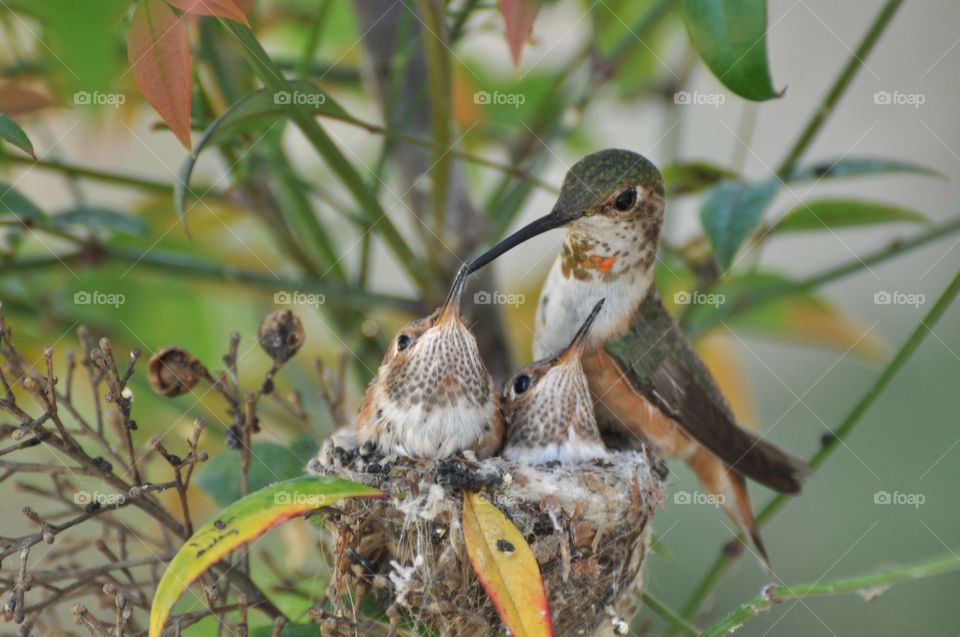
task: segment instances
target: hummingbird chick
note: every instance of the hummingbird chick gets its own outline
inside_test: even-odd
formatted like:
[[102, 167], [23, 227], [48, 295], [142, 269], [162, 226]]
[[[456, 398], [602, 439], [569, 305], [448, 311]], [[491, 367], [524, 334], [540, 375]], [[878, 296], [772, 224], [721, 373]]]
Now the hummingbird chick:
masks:
[[460, 315], [469, 269], [465, 264], [460, 270], [442, 306], [427, 317], [412, 321], [402, 328], [392, 342], [375, 376], [368, 386], [356, 421], [357, 441], [360, 445], [371, 443], [385, 453], [395, 452], [412, 457], [440, 459], [471, 449], [478, 458], [493, 456], [502, 444], [503, 425], [495, 383], [481, 360], [477, 342]]
[[537, 464], [559, 461], [565, 463], [579, 463], [606, 456], [606, 449], [600, 436], [588, 383], [581, 364], [586, 337], [604, 302], [601, 298], [569, 344], [559, 354], [528, 364], [504, 384], [502, 404], [506, 429], [506, 441], [501, 455], [509, 460]]

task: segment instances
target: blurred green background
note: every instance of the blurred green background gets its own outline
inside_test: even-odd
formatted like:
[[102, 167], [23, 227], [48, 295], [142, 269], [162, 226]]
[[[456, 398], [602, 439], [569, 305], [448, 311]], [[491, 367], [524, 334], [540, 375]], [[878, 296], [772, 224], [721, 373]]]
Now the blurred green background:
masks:
[[[75, 348], [78, 323], [110, 336], [119, 351], [181, 345], [216, 369], [233, 330], [241, 334], [241, 380], [256, 385], [271, 363], [256, 345], [257, 326], [283, 292], [312, 292], [296, 281], [330, 282], [337, 268], [352, 290], [435, 303], [439, 288], [425, 291], [412, 283], [378, 230], [365, 232], [352, 194], [294, 125], [259, 125], [200, 155], [190, 187], [203, 198], [188, 197], [189, 238], [175, 212], [173, 187], [187, 153], [141, 97], [123, 52], [128, 26], [128, 2], [10, 1], [0, 11], [0, 112], [11, 114], [30, 136], [41, 164], [7, 144], [0, 159], [3, 180], [49, 215], [77, 208], [107, 208], [132, 218], [129, 233], [115, 223], [78, 230], [127, 258], [102, 258], [86, 244], [15, 224], [0, 225], [0, 299], [18, 344], [35, 361], [45, 344]], [[511, 61], [500, 14], [491, 3], [475, 3], [449, 51], [451, 139], [459, 151], [521, 167], [555, 188], [568, 167], [584, 154], [615, 145], [642, 152], [659, 166], [702, 160], [753, 181], [770, 177], [885, 2], [770, 1], [767, 41], [774, 85], [784, 97], [756, 104], [732, 95], [697, 58], [684, 30], [678, 2], [555, 1], [542, 5], [518, 70]], [[960, 381], [960, 311], [953, 307], [929, 333], [920, 349], [830, 460], [763, 532], [778, 577], [785, 583], [827, 581], [960, 550]], [[960, 166], [958, 4], [905, 2], [800, 163], [851, 157], [883, 157], [927, 166], [940, 176], [898, 173], [792, 184], [781, 189], [763, 217], [769, 223], [802, 201], [830, 197], [882, 201], [924, 214], [928, 222], [839, 227], [779, 234], [742, 250], [733, 270], [744, 276], [773, 271], [797, 281], [957, 218]], [[809, 457], [864, 393], [960, 267], [959, 235], [945, 232], [941, 240], [827, 284], [814, 300], [713, 327], [698, 343], [745, 422], [802, 457]], [[436, 184], [408, 178], [386, 139], [347, 122], [322, 119], [324, 128], [423, 262], [417, 268], [444, 276], [500, 234], [546, 212], [556, 194], [480, 163], [455, 161], [471, 205], [488, 224], [452, 217], [432, 236], [428, 198], [414, 198]], [[353, 117], [431, 136], [412, 119], [391, 122], [388, 106], [405, 102], [376, 96], [379, 74], [362, 39], [366, 28], [349, 3], [263, 1], [245, 4], [258, 40], [289, 75], [312, 81]], [[742, 635], [955, 635], [960, 624], [960, 573], [896, 586], [869, 601], [853, 596], [787, 601], [743, 627]], [[301, 390], [316, 440], [330, 431], [312, 363], [317, 357], [334, 366], [344, 346], [351, 364], [350, 408], [354, 409], [383, 342], [409, 314], [368, 299], [359, 305], [327, 291], [324, 305], [294, 307], [306, 324], [307, 346], [276, 380], [280, 391]], [[647, 589], [678, 609], [733, 533], [729, 520], [710, 505], [682, 504], [673, 496], [698, 489], [689, 472], [675, 461], [655, 531], [663, 549], [647, 562]], [[205, 17], [188, 23], [194, 58], [194, 141], [232, 101], [260, 85], [221, 23]], [[561, 241], [557, 233], [534, 240], [495, 263], [491, 289], [524, 295], [524, 303], [496, 307], [514, 366], [528, 361], [536, 295]], [[219, 397], [199, 391], [170, 401], [158, 398], [140, 374], [134, 385], [141, 436], [185, 434], [198, 414], [210, 421], [207, 448], [221, 453], [228, 420]], [[286, 174], [336, 250], [336, 260], [299, 260], [290, 250], [306, 234], [294, 224], [289, 243], [255, 195], [261, 187], [289, 211], [293, 195], [276, 185]], [[774, 581], [747, 554], [726, 575], [695, 622], [703, 628]], [[670, 198], [665, 239], [671, 247], [701, 246], [684, 255], [702, 258], [701, 195]], [[288, 446], [305, 433], [291, 417], [267, 405], [260, 440]], [[310, 538], [300, 527], [276, 532], [261, 542], [293, 547], [287, 558], [302, 565], [315, 559]], [[666, 299], [689, 286], [694, 272], [672, 251], [658, 274]], [[254, 285], [163, 260], [172, 254], [260, 275]], [[645, 607], [634, 630], [662, 634], [667, 624]], [[77, 293], [123, 295], [118, 305], [77, 303]], [[476, 92], [522, 96], [522, 103], [482, 103]], [[7, 483], [0, 483], [0, 501], [12, 508], [24, 499]], [[392, 55], [393, 64], [420, 53], [417, 38]], [[922, 498], [922, 505], [883, 503], [883, 493]], [[883, 292], [920, 299], [916, 305], [877, 302]], [[466, 5], [455, 1], [444, 9], [449, 29]], [[411, 99], [407, 116], [429, 102], [424, 86]], [[197, 501], [210, 515], [217, 508], [208, 493], [196, 492]], [[751, 490], [758, 510], [772, 495], [757, 486]], [[922, 103], [897, 103], [897, 95], [922, 96]], [[712, 98], [683, 103], [680, 92]], [[107, 96], [89, 105], [77, 93]]]

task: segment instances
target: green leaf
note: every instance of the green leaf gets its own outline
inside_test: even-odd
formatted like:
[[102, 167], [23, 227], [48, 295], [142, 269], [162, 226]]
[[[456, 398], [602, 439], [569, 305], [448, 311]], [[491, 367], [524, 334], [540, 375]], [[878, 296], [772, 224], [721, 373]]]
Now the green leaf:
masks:
[[174, 204], [180, 221], [186, 228], [186, 200], [193, 171], [200, 153], [208, 147], [220, 145], [235, 140], [242, 135], [249, 133], [256, 135], [254, 141], [274, 126], [289, 117], [298, 109], [304, 109], [312, 113], [346, 121], [356, 121], [335, 101], [310, 82], [290, 82], [287, 91], [274, 91], [266, 88], [250, 93], [233, 104], [207, 128], [197, 143], [193, 153], [182, 164], [174, 189]]
[[12, 186], [0, 180], [0, 218], [11, 215], [15, 217], [20, 221], [41, 221], [46, 219], [47, 215], [40, 209]]
[[703, 60], [720, 82], [737, 95], [753, 101], [762, 101], [781, 96], [773, 87], [768, 64], [766, 45], [767, 7], [766, 0], [683, 0], [684, 18], [689, 37]]
[[740, 177], [736, 173], [717, 165], [701, 161], [671, 163], [664, 167], [661, 172], [668, 196], [691, 194], [699, 192], [723, 180], [735, 180]]
[[748, 274], [733, 274], [723, 279], [723, 283], [711, 291], [721, 302], [716, 306], [706, 304], [692, 305], [684, 318], [687, 335], [699, 335], [716, 323], [712, 314], [719, 312], [722, 316], [731, 307], [749, 307], [750, 309], [724, 317], [725, 324], [738, 333], [750, 334], [797, 343], [825, 347], [840, 351], [848, 351], [868, 361], [879, 362], [885, 358], [888, 344], [881, 336], [833, 304], [826, 298], [812, 291], [806, 291], [781, 298], [775, 301], [755, 305], [755, 299], [761, 298], [768, 290], [793, 285], [788, 278], [778, 273], [769, 271], [753, 271]]
[[16, 122], [6, 115], [0, 113], [0, 137], [10, 143], [27, 153], [36, 159], [36, 157], [32, 143], [24, 131]]
[[[303, 474], [305, 466], [318, 450], [317, 442], [311, 437], [304, 436], [297, 439], [288, 448], [272, 442], [256, 442], [251, 446], [250, 483], [251, 490], [257, 490], [279, 480], [286, 480]], [[240, 457], [237, 451], [227, 449], [214, 455], [206, 462], [201, 465], [195, 478], [196, 484], [220, 505], [227, 505], [240, 498]]]
[[96, 230], [119, 233], [137, 237], [145, 237], [149, 235], [149, 229], [147, 223], [141, 218], [109, 209], [94, 207], [79, 207], [52, 216], [50, 220], [54, 224], [58, 226], [78, 225]]
[[30, 2], [30, 8], [35, 9], [45, 31], [41, 40], [44, 51], [50, 51], [56, 61], [51, 76], [65, 83], [70, 91], [108, 91], [119, 69], [122, 47], [117, 39], [118, 27], [130, 4], [130, 0], [97, 0], [93, 2], [78, 2], [74, 0], [44, 0], [40, 2]]
[[942, 176], [937, 171], [915, 163], [898, 160], [879, 158], [857, 157], [847, 157], [836, 160], [829, 160], [819, 161], [807, 166], [797, 167], [789, 177], [788, 181], [802, 181], [826, 178], [838, 178], [901, 172], [922, 174], [930, 176]]
[[774, 227], [775, 232], [818, 230], [902, 222], [927, 222], [926, 218], [918, 212], [901, 207], [878, 202], [862, 201], [846, 199], [821, 199], [803, 203], [790, 211]]
[[252, 541], [270, 529], [290, 519], [350, 497], [383, 497], [383, 493], [376, 489], [329, 476], [302, 476], [294, 479], [274, 484], [253, 493], [227, 507], [214, 519], [200, 527], [171, 560], [154, 594], [149, 625], [149, 637], [160, 637], [165, 624], [176, 602], [189, 585], [228, 554]]
[[753, 231], [766, 208], [777, 193], [779, 182], [776, 178], [756, 184], [737, 181], [724, 181], [712, 187], [700, 211], [701, 221], [711, 243], [716, 261], [726, 271], [732, 263], [737, 251], [743, 242]]

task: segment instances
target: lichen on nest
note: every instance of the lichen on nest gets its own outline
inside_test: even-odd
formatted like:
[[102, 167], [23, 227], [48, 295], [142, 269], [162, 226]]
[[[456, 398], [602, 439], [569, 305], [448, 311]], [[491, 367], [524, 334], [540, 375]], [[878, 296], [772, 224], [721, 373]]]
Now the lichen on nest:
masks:
[[[403, 624], [423, 624], [447, 636], [500, 635], [505, 632], [494, 608], [475, 575], [466, 552], [461, 524], [464, 489], [484, 493], [523, 533], [539, 563], [550, 605], [555, 635], [611, 635], [636, 608], [642, 588], [642, 565], [648, 546], [650, 521], [663, 496], [659, 477], [646, 454], [629, 451], [611, 452], [607, 458], [579, 465], [521, 465], [496, 457], [477, 462], [472, 457], [433, 461], [339, 449], [329, 440], [308, 468], [314, 474], [331, 475], [381, 488], [388, 499], [347, 501], [328, 512], [329, 527], [334, 531], [332, 576], [329, 593], [335, 611], [321, 624], [326, 635], [385, 634]], [[368, 596], [390, 623], [366, 622], [349, 610], [351, 600], [361, 600]]]

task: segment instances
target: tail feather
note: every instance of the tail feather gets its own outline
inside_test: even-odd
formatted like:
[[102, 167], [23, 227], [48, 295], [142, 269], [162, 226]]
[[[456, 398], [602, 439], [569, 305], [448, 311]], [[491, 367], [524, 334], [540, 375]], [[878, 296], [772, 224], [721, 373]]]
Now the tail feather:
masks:
[[736, 507], [735, 514], [727, 508], [727, 512], [743, 533], [749, 537], [759, 558], [768, 572], [772, 575], [773, 571], [766, 549], [761, 537], [752, 508], [745, 478], [731, 469], [725, 469], [725, 476], [733, 492]]
[[747, 537], [755, 552], [767, 571], [772, 574], [773, 570], [755, 520], [745, 477], [734, 470], [725, 466], [722, 461], [702, 446], [689, 458], [688, 463], [695, 473], [703, 487], [720, 498], [721, 506], [740, 531]]

